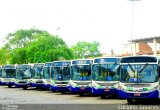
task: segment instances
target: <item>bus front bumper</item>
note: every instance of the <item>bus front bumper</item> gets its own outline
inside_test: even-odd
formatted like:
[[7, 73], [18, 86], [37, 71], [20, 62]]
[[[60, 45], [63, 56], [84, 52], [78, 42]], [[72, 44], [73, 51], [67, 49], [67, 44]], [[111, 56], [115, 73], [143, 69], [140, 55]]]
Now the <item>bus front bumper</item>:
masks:
[[8, 82], [0, 82], [0, 85], [8, 85], [10, 83]]
[[46, 89], [50, 89], [50, 84], [43, 84], [43, 88]]
[[32, 88], [33, 87], [45, 89], [49, 89], [50, 88], [50, 84], [38, 83], [31, 83]]
[[119, 97], [122, 98], [126, 99], [131, 98], [158, 98], [159, 97], [159, 93], [158, 90], [152, 91], [153, 92], [143, 93], [131, 93], [125, 92], [121, 90], [119, 90]]
[[115, 87], [115, 89], [100, 89], [92, 88], [92, 93], [98, 95], [118, 95], [119, 92], [118, 91]]
[[68, 86], [63, 87], [51, 85], [50, 88], [52, 91], [64, 91], [69, 92], [70, 90]]
[[12, 86], [16, 84], [13, 82], [10, 82], [7, 84]]
[[73, 93], [91, 93], [92, 91], [91, 87], [70, 87], [70, 91]]
[[17, 88], [30, 87], [31, 87], [31, 84], [30, 83], [26, 83], [22, 84], [23, 83], [19, 84], [21, 83], [15, 83], [15, 87]]
[[31, 86], [34, 87], [43, 87], [43, 83], [31, 83]]

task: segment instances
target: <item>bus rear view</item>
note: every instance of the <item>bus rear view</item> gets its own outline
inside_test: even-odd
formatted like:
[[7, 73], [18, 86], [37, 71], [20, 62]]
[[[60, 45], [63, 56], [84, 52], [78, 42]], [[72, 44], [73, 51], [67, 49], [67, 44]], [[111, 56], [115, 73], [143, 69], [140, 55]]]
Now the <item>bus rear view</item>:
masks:
[[159, 98], [160, 94], [159, 89], [159, 78], [158, 65], [158, 61], [157, 57], [149, 56], [132, 56], [130, 57], [123, 57], [121, 60], [121, 68], [120, 73], [121, 73], [120, 77], [119, 92], [120, 98], [126, 98], [128, 102], [129, 103], [133, 103], [137, 100], [143, 98]]

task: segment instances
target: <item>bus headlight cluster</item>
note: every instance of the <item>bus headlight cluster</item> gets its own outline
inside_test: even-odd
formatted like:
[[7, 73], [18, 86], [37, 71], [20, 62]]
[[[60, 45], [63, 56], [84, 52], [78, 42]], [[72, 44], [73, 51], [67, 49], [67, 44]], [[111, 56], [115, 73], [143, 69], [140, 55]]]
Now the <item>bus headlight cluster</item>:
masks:
[[78, 84], [76, 84], [76, 87], [80, 87], [80, 85]]
[[158, 89], [159, 86], [156, 86], [150, 89], [152, 90], [149, 91], [154, 91]]
[[118, 87], [119, 90], [125, 91], [124, 86], [123, 88], [120, 84]]

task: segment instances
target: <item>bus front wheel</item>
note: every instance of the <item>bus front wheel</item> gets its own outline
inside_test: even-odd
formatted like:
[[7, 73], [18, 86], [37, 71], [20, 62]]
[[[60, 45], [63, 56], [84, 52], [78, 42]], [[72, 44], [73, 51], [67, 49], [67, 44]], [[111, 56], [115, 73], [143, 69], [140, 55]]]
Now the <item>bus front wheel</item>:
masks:
[[136, 100], [134, 99], [127, 99], [128, 104], [135, 104]]
[[105, 99], [106, 97], [106, 95], [101, 95], [101, 99]]
[[27, 87], [23, 87], [23, 90], [27, 90]]
[[66, 92], [65, 91], [61, 91], [61, 94], [65, 94]]
[[12, 86], [13, 85], [8, 85], [8, 88], [11, 88]]
[[84, 96], [84, 93], [79, 93], [79, 96]]

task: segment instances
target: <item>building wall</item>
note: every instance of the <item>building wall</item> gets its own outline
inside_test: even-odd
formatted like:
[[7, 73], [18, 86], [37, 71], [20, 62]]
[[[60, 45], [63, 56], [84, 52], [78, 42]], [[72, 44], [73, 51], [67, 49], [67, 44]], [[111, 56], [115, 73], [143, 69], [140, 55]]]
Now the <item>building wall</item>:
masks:
[[141, 43], [133, 43], [131, 46], [131, 43], [127, 44], [124, 44], [123, 46], [122, 55], [130, 55], [134, 53], [135, 51], [137, 55], [138, 54], [152, 54], [153, 53], [152, 48], [149, 44], [144, 42], [139, 42]]

